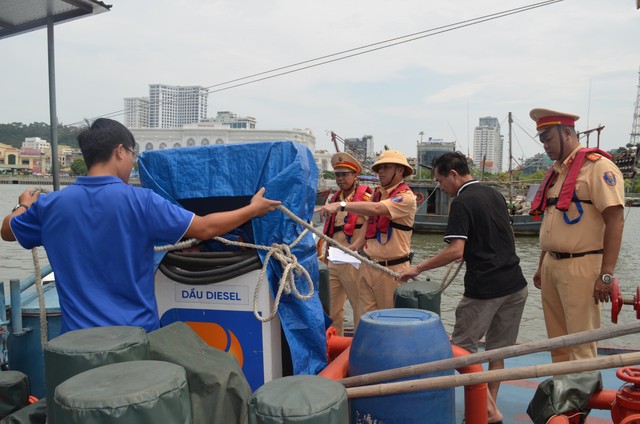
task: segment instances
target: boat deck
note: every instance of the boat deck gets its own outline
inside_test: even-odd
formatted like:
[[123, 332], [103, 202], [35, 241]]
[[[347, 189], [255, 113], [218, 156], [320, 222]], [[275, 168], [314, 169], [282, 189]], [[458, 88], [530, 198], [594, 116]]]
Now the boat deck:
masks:
[[[527, 414], [526, 410], [537, 389], [538, 385], [549, 377], [538, 378], [509, 381], [505, 381], [501, 384], [497, 404], [504, 416], [503, 424], [525, 423], [533, 423]], [[513, 368], [552, 363], [548, 352], [540, 352], [504, 360], [506, 368]], [[615, 390], [625, 384], [615, 376], [616, 368], [601, 371], [604, 389]], [[612, 423], [610, 411], [593, 409], [586, 420], [586, 424], [608, 424]], [[456, 422], [461, 423], [464, 417], [464, 388], [459, 386], [456, 390]], [[603, 349], [601, 354], [621, 353], [619, 350], [613, 350]]]

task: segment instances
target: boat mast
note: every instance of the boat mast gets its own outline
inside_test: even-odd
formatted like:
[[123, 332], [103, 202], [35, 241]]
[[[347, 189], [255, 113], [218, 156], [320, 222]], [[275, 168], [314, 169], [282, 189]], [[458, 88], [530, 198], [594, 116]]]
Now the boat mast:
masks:
[[509, 178], [509, 200], [510, 204], [509, 207], [512, 207], [513, 200], [512, 189], [513, 184], [512, 177], [512, 114], [510, 111], [508, 115], [509, 133], [509, 164], [508, 168]]

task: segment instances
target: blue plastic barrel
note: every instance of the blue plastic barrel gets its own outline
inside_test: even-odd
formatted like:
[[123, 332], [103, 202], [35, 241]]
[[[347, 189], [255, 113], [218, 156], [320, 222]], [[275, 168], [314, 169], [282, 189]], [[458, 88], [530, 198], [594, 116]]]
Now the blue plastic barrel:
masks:
[[[351, 347], [348, 372], [352, 376], [443, 359], [449, 358], [453, 356], [450, 342], [438, 315], [432, 312], [418, 309], [385, 309], [366, 313], [362, 316]], [[419, 423], [440, 424], [449, 424], [455, 422], [455, 388], [446, 388], [376, 397], [358, 398], [352, 399], [350, 404], [351, 424], [370, 423], [401, 424]], [[428, 377], [454, 375], [453, 369], [392, 381], [400, 381]]]

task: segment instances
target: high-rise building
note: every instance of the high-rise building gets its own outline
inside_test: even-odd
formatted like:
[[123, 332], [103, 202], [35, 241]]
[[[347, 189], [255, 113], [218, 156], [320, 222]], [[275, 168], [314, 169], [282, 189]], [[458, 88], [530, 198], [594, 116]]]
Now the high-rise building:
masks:
[[474, 141], [473, 160], [476, 166], [481, 170], [485, 172], [498, 173], [502, 171], [503, 157], [503, 138], [500, 132], [500, 126], [497, 118], [493, 117], [480, 117], [479, 124], [474, 131]]
[[207, 108], [208, 92], [204, 87], [198, 86], [172, 86], [161, 84], [150, 84], [149, 89], [150, 109], [149, 118], [150, 128], [179, 128], [186, 124], [196, 123], [207, 117]]
[[149, 89], [149, 97], [131, 98], [125, 98], [125, 126], [132, 128], [180, 128], [184, 125], [199, 122], [207, 117], [207, 111], [208, 91], [202, 86], [172, 86], [161, 84], [150, 84]]
[[128, 128], [145, 128], [149, 127], [149, 97], [131, 97], [124, 99], [124, 106], [125, 110], [124, 121], [124, 125]]

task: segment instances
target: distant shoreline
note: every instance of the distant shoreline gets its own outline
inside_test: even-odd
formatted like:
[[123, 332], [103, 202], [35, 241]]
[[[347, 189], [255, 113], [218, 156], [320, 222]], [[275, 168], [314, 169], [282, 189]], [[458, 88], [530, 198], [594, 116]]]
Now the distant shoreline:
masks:
[[[42, 185], [53, 185], [53, 178], [50, 176], [17, 175], [16, 175], [0, 175], [0, 184], [11, 184], [16, 185], [16, 184], [37, 186]], [[59, 182], [61, 186], [67, 186], [73, 184], [77, 177], [61, 176]], [[136, 178], [129, 180], [129, 184], [136, 186], [140, 186], [140, 180]]]

